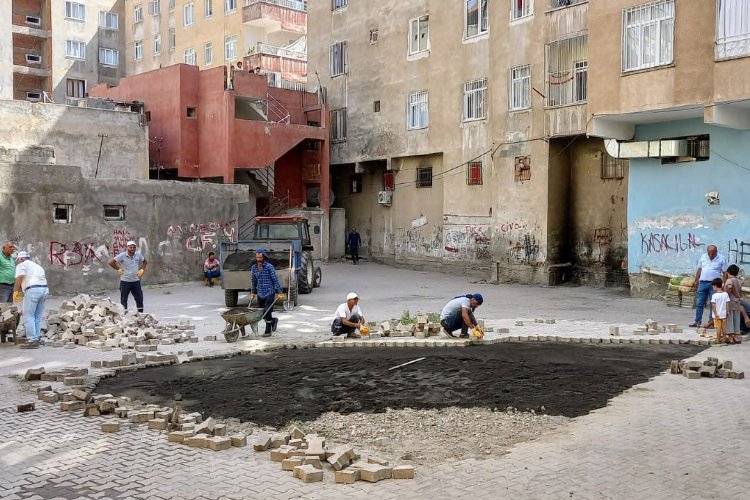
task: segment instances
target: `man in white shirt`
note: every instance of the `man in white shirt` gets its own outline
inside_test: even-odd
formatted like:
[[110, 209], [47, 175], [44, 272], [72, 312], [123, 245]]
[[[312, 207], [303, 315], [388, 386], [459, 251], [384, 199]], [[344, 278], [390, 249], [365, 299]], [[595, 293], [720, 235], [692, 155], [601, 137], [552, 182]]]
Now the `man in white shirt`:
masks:
[[[693, 287], [697, 289], [696, 294], [696, 305], [694, 321], [689, 327], [700, 327], [702, 322], [703, 313], [706, 302], [711, 299], [713, 294], [712, 281], [717, 278], [721, 278], [725, 282], [728, 262], [724, 256], [718, 253], [718, 248], [714, 245], [709, 245], [705, 254], [701, 255], [698, 260], [695, 281]], [[708, 323], [704, 326], [707, 328], [713, 328], [713, 316], [711, 307], [709, 307]]]
[[460, 338], [469, 338], [468, 330], [477, 326], [477, 322], [473, 314], [474, 310], [483, 303], [483, 296], [479, 293], [475, 293], [457, 296], [446, 304], [440, 314], [440, 323], [443, 328], [443, 332], [450, 337], [456, 337], [453, 333], [456, 330], [461, 330]]
[[356, 293], [350, 292], [347, 296], [347, 301], [339, 306], [336, 311], [331, 327], [331, 331], [334, 336], [342, 335], [346, 335], [351, 338], [359, 338], [360, 336], [356, 331], [367, 322], [366, 321], [361, 309], [358, 304], [359, 298]]
[[127, 311], [128, 306], [128, 297], [132, 293], [139, 313], [143, 313], [143, 293], [140, 281], [145, 271], [147, 264], [145, 257], [136, 249], [136, 242], [132, 240], [127, 242], [127, 250], [119, 254], [114, 258], [109, 261], [109, 265], [120, 274], [120, 293], [121, 303]]
[[14, 286], [14, 301], [18, 301], [23, 295], [23, 316], [26, 328], [27, 343], [20, 346], [19, 348], [34, 349], [39, 347], [41, 336], [41, 324], [46, 300], [49, 293], [45, 272], [42, 267], [30, 260], [30, 255], [24, 251], [17, 253], [15, 274], [16, 278]]

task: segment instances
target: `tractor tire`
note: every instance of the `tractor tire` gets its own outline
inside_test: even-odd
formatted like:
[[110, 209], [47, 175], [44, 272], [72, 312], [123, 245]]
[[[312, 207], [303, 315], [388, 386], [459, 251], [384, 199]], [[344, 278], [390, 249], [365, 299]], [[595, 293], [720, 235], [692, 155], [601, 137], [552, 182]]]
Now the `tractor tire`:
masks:
[[225, 296], [225, 303], [226, 307], [236, 307], [238, 303], [238, 290], [224, 290]]
[[297, 278], [299, 293], [304, 294], [308, 294], [313, 291], [314, 283], [314, 271], [312, 255], [308, 252], [303, 252], [301, 256], [301, 265]]
[[313, 284], [314, 288], [318, 288], [321, 286], [322, 278], [322, 272], [321, 268], [316, 268], [314, 274], [314, 280]]
[[289, 293], [289, 298], [292, 303], [295, 307], [298, 305], [298, 291], [296, 287], [292, 288], [290, 288]]

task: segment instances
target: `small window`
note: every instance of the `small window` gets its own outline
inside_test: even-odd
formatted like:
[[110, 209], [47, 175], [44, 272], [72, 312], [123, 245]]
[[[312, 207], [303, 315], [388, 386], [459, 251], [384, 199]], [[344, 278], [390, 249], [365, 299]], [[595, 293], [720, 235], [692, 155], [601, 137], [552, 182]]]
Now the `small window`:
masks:
[[383, 184], [384, 190], [389, 190], [393, 191], [395, 188], [395, 180], [394, 173], [392, 172], [386, 172], [385, 174], [384, 172]]
[[65, 55], [67, 58], [80, 59], [82, 60], [86, 58], [85, 51], [86, 44], [82, 41], [68, 40], [66, 42], [66, 51]]
[[184, 50], [184, 63], [190, 65], [197, 65], [197, 59], [195, 50], [193, 48], [189, 48]]
[[66, 96], [73, 98], [84, 98], [86, 93], [86, 81], [78, 79], [66, 79]]
[[342, 142], [346, 141], [347, 135], [347, 111], [345, 107], [341, 109], [333, 110], [330, 113], [331, 142]]
[[610, 155], [606, 152], [602, 152], [601, 157], [601, 179], [606, 180], [618, 180], [624, 178], [624, 171], [628, 160], [615, 158]]
[[176, 33], [174, 28], [170, 28], [168, 33], [169, 39], [169, 50], [172, 51], [175, 49], [176, 45]]
[[488, 32], [489, 27], [488, 0], [464, 0], [464, 19], [465, 23], [464, 30], [464, 37], [468, 38], [480, 35]]
[[145, 122], [147, 123], [151, 121], [151, 111], [145, 111], [144, 118]]
[[363, 193], [363, 178], [362, 174], [353, 174], [350, 179], [350, 193]]
[[[622, 61], [622, 71], [624, 72], [649, 68], [671, 64], [673, 60], [674, 30], [675, 16], [675, 0], [660, 0], [629, 8], [623, 10]], [[738, 25], [742, 22], [738, 21]]]
[[479, 185], [483, 184], [483, 161], [479, 160], [479, 161], [470, 161], [467, 165], [467, 185]]
[[67, 204], [53, 204], [53, 223], [68, 224], [72, 223], [72, 219], [73, 205]]
[[527, 65], [511, 69], [510, 77], [511, 83], [510, 88], [509, 109], [512, 111], [526, 109], [531, 106], [531, 67]]
[[78, 21], [85, 21], [85, 6], [81, 3], [70, 1], [65, 1], [65, 16], [66, 18]]
[[125, 221], [125, 205], [103, 205], [104, 216], [104, 220], [111, 221]]
[[213, 0], [204, 0], [204, 17], [209, 18], [213, 16]]
[[25, 55], [26, 61], [27, 63], [32, 64], [41, 64], [41, 56], [38, 54], [27, 54]]
[[428, 101], [428, 91], [419, 91], [417, 92], [413, 92], [408, 95], [407, 110], [407, 129], [410, 130], [426, 128], [429, 126]]
[[139, 4], [134, 7], [134, 24], [139, 23], [143, 21], [143, 9], [141, 4]]
[[514, 168], [514, 178], [515, 182], [529, 181], [531, 177], [531, 169], [530, 156], [519, 156], [515, 157]]
[[432, 185], [432, 167], [421, 167], [416, 170], [417, 175], [416, 182], [416, 188], [431, 187]]
[[99, 48], [99, 60], [100, 64], [108, 66], [119, 66], [119, 51], [113, 49], [103, 48]]
[[532, 10], [533, 0], [511, 0], [511, 20], [515, 20], [523, 18], [532, 15]]
[[348, 5], [348, 0], [332, 0], [332, 10], [336, 10], [344, 7]]
[[187, 107], [186, 110], [186, 114], [188, 118], [197, 118], [197, 108], [193, 107]]
[[344, 74], [346, 71], [346, 42], [338, 42], [330, 45], [330, 76], [332, 77]]
[[225, 0], [225, 9], [224, 9], [227, 13], [235, 11], [237, 7], [237, 0]]
[[212, 46], [212, 44], [213, 43], [209, 42], [204, 45], [204, 64], [207, 66], [211, 65], [213, 61]]
[[412, 19], [409, 21], [409, 54], [411, 55], [430, 50], [429, 49], [429, 16], [424, 16]]
[[112, 30], [118, 30], [119, 26], [119, 17], [117, 13], [107, 12], [100, 12], [100, 21], [99, 26], [102, 28]]
[[37, 102], [41, 100], [42, 98], [42, 93], [40, 92], [27, 92], [26, 95], [26, 100], [33, 102]]
[[194, 21], [194, 3], [188, 3], [183, 6], [183, 26], [187, 27], [193, 25]]
[[175, 0], [169, 0], [168, 8], [170, 12], [171, 11], [175, 10], [175, 6], [176, 2]]
[[381, 105], [380, 100], [377, 100], [373, 102], [373, 110], [375, 113], [379, 113], [380, 111]]
[[142, 60], [143, 58], [143, 40], [139, 40], [134, 42], [134, 58], [137, 62], [137, 60]]
[[370, 30], [370, 44], [374, 44], [378, 42], [379, 33], [379, 29], [372, 29], [374, 30]]
[[161, 6], [160, 0], [151, 0], [149, 4], [149, 8], [151, 16], [160, 16]]
[[232, 35], [225, 37], [225, 60], [233, 60], [237, 58], [237, 35]]
[[154, 55], [157, 55], [161, 53], [161, 39], [160, 35], [155, 35], [153, 41], [153, 51]]
[[25, 23], [29, 25], [36, 26], [40, 26], [41, 24], [41, 18], [34, 16], [25, 16]]
[[463, 106], [463, 120], [466, 121], [481, 119], [486, 117], [486, 101], [487, 79], [484, 78], [476, 80], [470, 81], [464, 84]]

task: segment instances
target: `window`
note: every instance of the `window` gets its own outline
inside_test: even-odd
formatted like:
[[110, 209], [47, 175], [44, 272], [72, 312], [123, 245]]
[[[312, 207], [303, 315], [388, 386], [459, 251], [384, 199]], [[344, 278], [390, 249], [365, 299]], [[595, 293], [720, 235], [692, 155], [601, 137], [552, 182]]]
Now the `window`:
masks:
[[99, 60], [100, 64], [108, 66], [119, 66], [119, 51], [117, 50], [106, 48], [99, 48]]
[[673, 61], [674, 17], [674, 0], [663, 0], [623, 10], [622, 71], [630, 71], [655, 67], [669, 64]]
[[33, 102], [41, 101], [42, 97], [42, 93], [40, 92], [27, 92], [26, 95], [26, 100]]
[[186, 106], [186, 117], [191, 118], [197, 118], [198, 115], [197, 108], [188, 106], [187, 108]]
[[531, 106], [530, 98], [531, 86], [531, 67], [528, 65], [511, 68], [510, 81], [509, 110], [517, 110], [526, 109]]
[[350, 178], [350, 193], [363, 193], [363, 178], [362, 174], [353, 174]]
[[348, 5], [348, 0], [332, 0], [332, 10], [336, 10], [344, 7]]
[[213, 16], [213, 0], [204, 0], [204, 17], [209, 18]]
[[429, 50], [429, 16], [423, 16], [409, 21], [409, 55]]
[[69, 58], [80, 59], [85, 59], [85, 42], [80, 41], [66, 40], [66, 51], [65, 56]]
[[716, 46], [716, 58], [720, 59], [750, 55], [750, 2], [743, 0], [718, 0], [717, 11]]
[[225, 60], [234, 60], [237, 56], [237, 52], [236, 48], [237, 44], [237, 35], [233, 35], [225, 37]]
[[69, 19], [80, 21], [85, 21], [85, 6], [81, 3], [70, 1], [65, 1], [65, 17]]
[[155, 35], [153, 41], [153, 52], [156, 56], [157, 55], [161, 53], [161, 39], [160, 35]]
[[139, 40], [134, 42], [134, 58], [135, 60], [139, 60], [143, 59], [143, 40]]
[[511, 0], [511, 20], [514, 20], [529, 16], [532, 14], [533, 0]]
[[517, 156], [514, 160], [514, 181], [517, 182], [529, 181], [531, 177], [531, 169], [530, 156]]
[[191, 3], [185, 4], [183, 8], [183, 25], [186, 27], [193, 25], [194, 21], [194, 5], [191, 1]]
[[486, 116], [486, 101], [487, 79], [485, 78], [464, 83], [463, 102], [463, 120], [466, 121], [481, 119]]
[[118, 30], [119, 26], [119, 17], [117, 13], [107, 12], [100, 12], [100, 21], [99, 25], [102, 28], [113, 30]]
[[25, 23], [31, 25], [36, 26], [40, 26], [41, 24], [41, 18], [36, 16], [25, 16]]
[[66, 97], [76, 98], [80, 99], [86, 97], [86, 81], [77, 79], [66, 79]]
[[407, 112], [407, 129], [411, 130], [416, 129], [427, 128], [429, 120], [428, 109], [428, 91], [419, 91], [417, 92], [413, 92], [408, 95]]
[[416, 188], [431, 187], [432, 185], [432, 167], [419, 167], [416, 171]]
[[159, 16], [160, 14], [161, 9], [160, 0], [151, 0], [149, 6], [150, 10], [150, 14], [153, 16]]
[[54, 223], [58, 223], [67, 224], [72, 223], [72, 217], [73, 205], [69, 204], [53, 204], [52, 214]]
[[204, 45], [204, 62], [206, 66], [211, 65], [213, 61], [212, 48], [212, 44], [213, 43], [209, 42]]
[[194, 49], [193, 48], [189, 48], [184, 50], [184, 63], [190, 65], [197, 65], [196, 57], [196, 53]]
[[346, 42], [338, 42], [330, 45], [330, 74], [332, 77], [344, 74], [346, 71]]
[[627, 166], [629, 160], [614, 158], [605, 151], [601, 153], [601, 180], [616, 180], [624, 178], [625, 167]]
[[380, 112], [381, 104], [380, 100], [377, 100], [373, 102], [373, 112], [378, 113]]
[[138, 23], [143, 21], [143, 13], [142, 4], [137, 4], [139, 5], [134, 6], [134, 15], [133, 20], [134, 24]]
[[169, 2], [168, 7], [169, 11], [173, 11], [175, 8], [175, 0], [169, 0]]
[[32, 64], [41, 64], [41, 55], [32, 53], [29, 53], [25, 55], [25, 59], [27, 63]]
[[224, 8], [225, 12], [232, 12], [236, 10], [237, 6], [237, 0], [224, 0]]
[[176, 33], [174, 28], [170, 28], [168, 33], [169, 37], [169, 50], [172, 51], [175, 49], [176, 45]]
[[384, 175], [383, 182], [383, 186], [384, 190], [388, 190], [393, 191], [395, 188], [395, 180], [394, 173], [392, 172], [385, 172]]
[[372, 29], [374, 30], [370, 30], [370, 44], [374, 44], [378, 42], [379, 34], [379, 30], [377, 29]]
[[103, 205], [103, 215], [105, 221], [125, 221], [125, 205]]
[[346, 141], [347, 133], [346, 129], [347, 113], [346, 107], [341, 109], [333, 110], [330, 112], [331, 142], [341, 142]]
[[546, 46], [546, 105], [550, 107], [580, 103], [587, 101], [587, 36], [584, 35], [551, 43]]
[[467, 185], [482, 185], [483, 164], [483, 160], [476, 160], [468, 162], [467, 167]]
[[464, 0], [465, 28], [465, 38], [476, 36], [488, 32], [489, 25], [488, 8], [488, 0]]

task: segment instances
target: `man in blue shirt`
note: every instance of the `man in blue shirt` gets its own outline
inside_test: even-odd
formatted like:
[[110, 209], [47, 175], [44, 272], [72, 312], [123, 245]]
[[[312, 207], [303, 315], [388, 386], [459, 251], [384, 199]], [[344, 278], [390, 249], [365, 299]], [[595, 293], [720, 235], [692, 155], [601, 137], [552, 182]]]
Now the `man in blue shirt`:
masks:
[[136, 251], [136, 242], [131, 240], [127, 242], [127, 250], [119, 254], [114, 258], [109, 261], [109, 265], [120, 274], [120, 283], [121, 303], [127, 311], [128, 305], [128, 296], [132, 293], [135, 300], [138, 312], [143, 312], [143, 294], [140, 280], [144, 273], [146, 268], [147, 262], [143, 255], [138, 251]]
[[[701, 325], [704, 308], [707, 300], [710, 301], [713, 294], [713, 289], [711, 283], [713, 279], [720, 278], [725, 282], [728, 265], [728, 261], [723, 255], [719, 254], [716, 245], [709, 245], [706, 252], [698, 260], [695, 281], [693, 287], [697, 288], [695, 317], [693, 323], [688, 326], [693, 327], [700, 327]], [[713, 322], [712, 309], [709, 305], [708, 323], [704, 326], [707, 328], [713, 328]]]
[[276, 293], [282, 293], [283, 290], [276, 274], [274, 266], [268, 261], [269, 257], [263, 247], [256, 249], [256, 262], [258, 263], [251, 268], [252, 279], [251, 300], [257, 297], [258, 306], [265, 311], [263, 317], [266, 323], [264, 337], [270, 337], [273, 331], [277, 331], [278, 319], [273, 317], [273, 306], [276, 300]]

